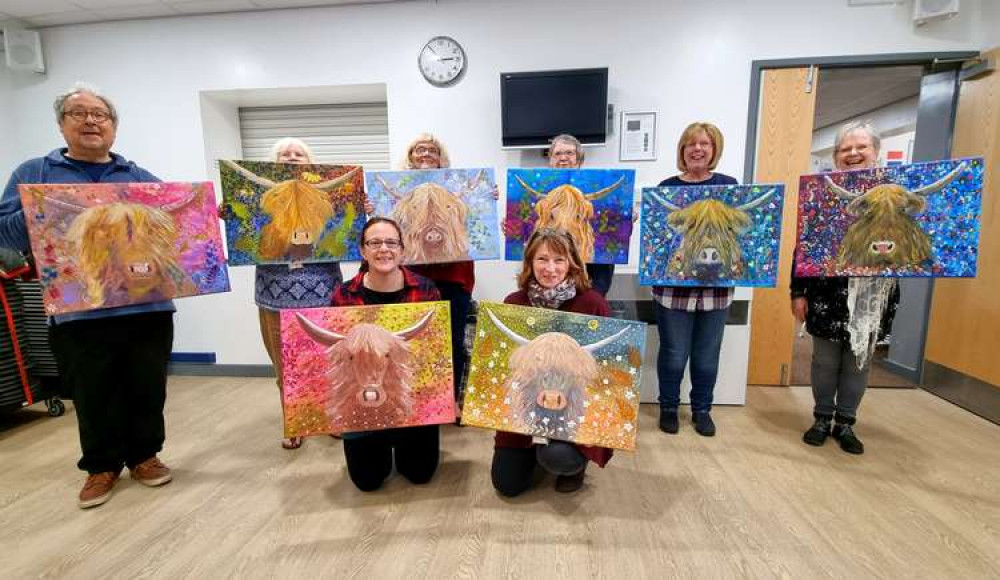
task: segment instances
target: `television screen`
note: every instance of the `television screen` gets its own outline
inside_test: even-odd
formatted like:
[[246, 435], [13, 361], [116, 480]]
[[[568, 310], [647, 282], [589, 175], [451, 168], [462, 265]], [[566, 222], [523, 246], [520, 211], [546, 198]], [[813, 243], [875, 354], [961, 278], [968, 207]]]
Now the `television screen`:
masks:
[[595, 68], [501, 74], [502, 142], [503, 147], [532, 147], [547, 146], [551, 138], [562, 133], [574, 135], [583, 143], [604, 143], [606, 139], [607, 118], [608, 68]]

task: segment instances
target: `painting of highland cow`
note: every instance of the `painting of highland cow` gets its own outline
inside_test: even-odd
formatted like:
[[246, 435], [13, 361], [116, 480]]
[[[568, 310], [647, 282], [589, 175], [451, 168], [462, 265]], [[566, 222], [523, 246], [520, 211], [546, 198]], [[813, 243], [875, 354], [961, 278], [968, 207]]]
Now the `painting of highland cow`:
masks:
[[188, 296], [225, 292], [230, 290], [212, 182], [197, 183], [124, 183], [19, 185], [25, 219], [42, 286], [45, 311], [51, 315], [145, 303]]
[[379, 430], [398, 427], [450, 423], [455, 418], [449, 312], [448, 303], [440, 301], [391, 305], [281, 310], [282, 371], [284, 391], [285, 437]]
[[968, 158], [872, 169], [801, 176], [800, 183], [797, 248], [795, 255], [795, 276], [974, 277], [976, 273], [983, 178], [983, 158]]
[[493, 169], [485, 168], [473, 169], [453, 169], [371, 172], [366, 175], [367, 188], [377, 215], [392, 217], [400, 226], [403, 234], [405, 264], [426, 264], [473, 260], [499, 259], [500, 243], [497, 206], [494, 196], [495, 182]]
[[364, 209], [365, 195], [363, 174], [361, 166], [277, 163], [267, 162], [221, 160], [219, 164], [223, 195], [221, 213], [225, 223], [230, 265], [305, 262], [322, 262], [360, 260], [360, 232], [366, 220]]
[[646, 329], [643, 323], [543, 309], [483, 302], [479, 306], [473, 352], [465, 394], [462, 424], [604, 447], [631, 450], [635, 448], [638, 406]]
[[689, 186], [646, 188], [642, 190], [640, 233], [640, 285], [698, 286], [745, 286], [774, 287], [777, 279], [784, 185], [753, 185]]
[[535, 229], [544, 227], [563, 229], [571, 234], [585, 263], [626, 264], [629, 259], [629, 242], [632, 231], [633, 199], [635, 170], [587, 169], [509, 169], [507, 175], [506, 243], [505, 256], [506, 260], [520, 261], [528, 239]]

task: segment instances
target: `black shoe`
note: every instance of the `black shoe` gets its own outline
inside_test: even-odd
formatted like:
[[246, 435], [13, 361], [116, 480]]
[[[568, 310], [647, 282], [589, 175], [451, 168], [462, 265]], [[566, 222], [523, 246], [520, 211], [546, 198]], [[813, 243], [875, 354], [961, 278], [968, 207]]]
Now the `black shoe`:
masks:
[[802, 438], [805, 443], [815, 446], [822, 446], [831, 432], [831, 419], [823, 417], [818, 417], [810, 429], [805, 432]]
[[716, 428], [709, 412], [705, 412], [701, 413], [695, 413], [692, 417], [696, 432], [703, 436], [709, 437], [714, 436], [716, 432]]
[[659, 420], [659, 427], [661, 431], [671, 434], [676, 434], [679, 430], [679, 423], [677, 410], [661, 410]]
[[556, 477], [554, 488], [558, 493], [570, 493], [578, 491], [583, 485], [586, 470], [584, 469], [578, 473], [573, 475], [560, 475]]
[[837, 424], [833, 429], [832, 436], [839, 442], [841, 449], [848, 453], [855, 454], [864, 454], [864, 445], [855, 435], [851, 425], [843, 424]]

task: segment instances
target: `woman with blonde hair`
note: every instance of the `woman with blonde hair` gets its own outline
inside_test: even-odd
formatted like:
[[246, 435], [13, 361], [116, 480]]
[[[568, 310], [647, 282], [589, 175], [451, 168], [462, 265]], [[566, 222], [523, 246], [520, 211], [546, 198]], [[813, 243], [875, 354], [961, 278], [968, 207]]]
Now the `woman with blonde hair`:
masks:
[[[276, 372], [279, 393], [283, 392], [282, 363], [280, 333], [280, 310], [288, 308], [302, 308], [328, 306], [333, 289], [343, 280], [340, 265], [336, 262], [318, 263], [262, 264], [255, 268], [255, 302], [258, 306], [260, 327], [265, 347]], [[276, 142], [271, 149], [271, 159], [276, 162], [299, 164], [316, 163], [311, 150], [303, 140], [287, 137]], [[282, 439], [282, 447], [286, 449], [298, 449], [302, 443], [301, 436]]]
[[[728, 311], [734, 296], [733, 287], [686, 287], [654, 286], [652, 292], [654, 300], [660, 344], [657, 360], [660, 411], [659, 428], [666, 433], [675, 434], [679, 429], [678, 409], [680, 402], [680, 385], [690, 358], [692, 421], [697, 433], [703, 436], [715, 436], [716, 427], [710, 414], [718, 371], [721, 348]], [[684, 130], [677, 144], [677, 166], [681, 173], [662, 181], [658, 186], [697, 186], [738, 184], [735, 178], [714, 171], [721, 157], [724, 143], [721, 131], [712, 123], [694, 122]]]
[[[466, 362], [464, 341], [466, 321], [468, 314], [475, 282], [475, 272], [474, 263], [470, 260], [456, 262], [407, 265], [408, 269], [429, 279], [433, 282], [440, 293], [441, 299], [449, 301], [452, 331], [452, 348], [455, 397], [459, 397]], [[429, 133], [421, 133], [408, 145], [405, 156], [401, 163], [401, 168], [406, 170], [445, 169], [452, 165], [445, 145], [436, 137]]]

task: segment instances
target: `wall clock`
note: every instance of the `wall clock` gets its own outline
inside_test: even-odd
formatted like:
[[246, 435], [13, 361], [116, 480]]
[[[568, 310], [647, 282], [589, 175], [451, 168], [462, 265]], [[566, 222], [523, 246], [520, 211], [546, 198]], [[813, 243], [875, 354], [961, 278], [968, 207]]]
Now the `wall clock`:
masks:
[[421, 50], [418, 56], [418, 66], [421, 73], [428, 82], [436, 86], [447, 86], [457, 81], [466, 69], [466, 53], [458, 42], [448, 36], [437, 36], [428, 41]]

